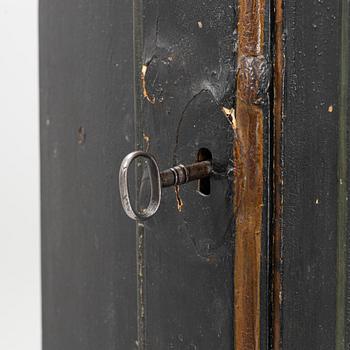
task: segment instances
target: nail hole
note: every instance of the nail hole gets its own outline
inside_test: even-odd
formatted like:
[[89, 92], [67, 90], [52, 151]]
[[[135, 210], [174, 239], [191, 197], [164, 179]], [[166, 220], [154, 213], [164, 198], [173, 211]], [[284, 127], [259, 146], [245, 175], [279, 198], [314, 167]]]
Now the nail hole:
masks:
[[[209, 178], [200, 179], [198, 182], [198, 192], [203, 195], [205, 196], [209, 196], [210, 194], [211, 189], [210, 178], [208, 177]], [[197, 154], [197, 160], [198, 162], [212, 160], [212, 153], [206, 148], [200, 148]]]

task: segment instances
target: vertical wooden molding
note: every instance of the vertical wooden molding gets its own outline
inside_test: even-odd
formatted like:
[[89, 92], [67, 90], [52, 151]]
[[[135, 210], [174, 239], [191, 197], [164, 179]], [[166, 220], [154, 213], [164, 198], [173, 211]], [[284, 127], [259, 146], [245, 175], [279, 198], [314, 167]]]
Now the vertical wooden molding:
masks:
[[264, 185], [263, 172], [263, 113], [262, 102], [266, 97], [266, 92], [264, 88], [268, 74], [268, 66], [264, 54], [265, 0], [239, 0], [238, 31], [238, 64], [236, 118], [236, 136], [234, 149], [235, 165], [235, 181], [234, 185], [235, 197], [235, 226], [236, 230], [234, 272], [234, 318], [235, 350], [255, 350], [260, 349], [260, 296], [261, 252], [263, 202], [263, 189]]
[[274, 50], [274, 93], [273, 118], [274, 122], [273, 147], [273, 197], [274, 208], [273, 217], [273, 231], [272, 235], [273, 245], [272, 251], [273, 257], [272, 261], [273, 285], [272, 294], [273, 298], [272, 305], [272, 323], [273, 349], [277, 350], [281, 348], [281, 318], [282, 286], [281, 277], [282, 257], [281, 246], [282, 242], [281, 237], [281, 224], [283, 207], [282, 178], [282, 136], [283, 126], [282, 122], [283, 106], [284, 56], [283, 37], [283, 0], [275, 0], [275, 16], [274, 31], [275, 35]]

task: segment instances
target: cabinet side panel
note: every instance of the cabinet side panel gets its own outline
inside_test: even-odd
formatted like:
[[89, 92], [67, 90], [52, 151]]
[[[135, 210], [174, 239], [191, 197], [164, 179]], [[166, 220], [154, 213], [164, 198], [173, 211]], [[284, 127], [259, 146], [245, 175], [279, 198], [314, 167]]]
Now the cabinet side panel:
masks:
[[123, 156], [134, 149], [132, 2], [124, 0], [118, 1], [97, 0], [83, 1], [55, 0], [40, 0], [40, 83], [41, 105], [41, 170], [42, 214], [42, 286], [43, 308], [43, 350], [132, 349], [136, 348], [137, 330], [136, 291], [135, 224], [126, 217], [121, 207], [117, 190], [117, 170]]

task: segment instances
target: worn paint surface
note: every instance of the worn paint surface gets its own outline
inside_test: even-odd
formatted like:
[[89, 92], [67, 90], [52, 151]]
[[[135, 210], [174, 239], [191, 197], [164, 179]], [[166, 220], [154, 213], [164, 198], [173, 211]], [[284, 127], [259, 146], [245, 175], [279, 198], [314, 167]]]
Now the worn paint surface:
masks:
[[265, 0], [248, 1], [240, 0], [239, 4], [238, 27], [238, 64], [236, 114], [236, 136], [234, 148], [236, 175], [234, 183], [235, 201], [235, 227], [236, 231], [234, 269], [235, 350], [260, 350], [260, 308], [261, 292], [260, 287], [261, 267], [263, 204], [263, 190], [264, 186], [263, 173], [263, 162], [264, 158], [263, 149], [263, 113], [262, 104], [266, 98], [269, 76], [268, 66], [264, 54]]
[[[184, 0], [173, 1], [143, 0], [143, 26], [142, 59], [138, 72], [141, 72], [142, 110], [138, 117], [143, 133], [150, 138], [149, 151], [155, 155], [161, 170], [180, 163], [191, 164], [197, 160], [199, 150], [204, 147], [211, 152], [214, 160], [219, 169], [210, 181], [210, 196], [198, 194], [198, 183], [194, 182], [175, 188], [164, 189], [162, 203], [156, 215], [144, 223], [144, 241], [143, 254], [145, 262], [144, 327], [144, 349], [214, 349], [231, 350], [233, 346], [233, 262], [234, 246], [233, 173], [232, 152], [234, 133], [232, 125], [234, 114], [236, 71], [236, 10], [234, 1], [204, 0], [200, 2]], [[227, 108], [227, 113], [223, 112], [223, 107]]]
[[[42, 0], [40, 4], [41, 77], [43, 324], [43, 349], [51, 349], [217, 349], [244, 350], [268, 348], [263, 340], [267, 289], [264, 285], [264, 210], [269, 198], [264, 187], [266, 161], [266, 99], [269, 82], [269, 62], [264, 45], [270, 38], [266, 33], [267, 2], [256, 0], [227, 1], [205, 0], [200, 2], [147, 0], [134, 1], [134, 17], [140, 21], [135, 27], [135, 72], [132, 71], [132, 2], [92, 0], [85, 2]], [[275, 0], [275, 11], [273, 177], [273, 252], [273, 310], [272, 336], [274, 349], [347, 349], [350, 343], [349, 266], [348, 184], [349, 164], [348, 117], [349, 84], [348, 1], [314, 0], [302, 2]], [[144, 225], [139, 225], [135, 242], [135, 227], [123, 214], [115, 188], [115, 171], [123, 156], [134, 149], [135, 145], [156, 154], [162, 169], [180, 162], [191, 163], [196, 159], [199, 147], [209, 148], [221, 168], [212, 179], [210, 197], [199, 195], [195, 183], [165, 193], [160, 213]]]
[[40, 93], [41, 161], [42, 301], [42, 349], [47, 350], [100, 350], [114, 349], [131, 350], [136, 348], [137, 332], [135, 224], [124, 215], [116, 187], [117, 168], [124, 156], [134, 148], [133, 96], [132, 41], [132, 3], [128, 0], [111, 1], [106, 0], [73, 1], [69, 0], [40, 0]]
[[[349, 22], [349, 12], [342, 10], [342, 5], [349, 1], [320, 0], [303, 1], [284, 1], [285, 79], [283, 109], [283, 198], [282, 227], [282, 247], [283, 265], [282, 284], [281, 341], [283, 350], [336, 349], [345, 349], [349, 347], [349, 340], [345, 338], [349, 323], [345, 319], [349, 317], [337, 313], [337, 282], [344, 285], [341, 281], [337, 281], [337, 241], [342, 235], [349, 237], [349, 228], [343, 226], [344, 222], [339, 221], [338, 204], [339, 179], [338, 167], [342, 166], [338, 159], [349, 153], [349, 147], [345, 135], [349, 129], [349, 117], [342, 126], [341, 119], [348, 113], [348, 109], [342, 110], [340, 103], [340, 82], [347, 78], [340, 69], [342, 45], [342, 16]], [[348, 191], [344, 185], [340, 194], [344, 198]], [[348, 309], [343, 298], [341, 310]], [[338, 146], [344, 140], [347, 144], [341, 145], [342, 151]], [[336, 330], [336, 326], [341, 324], [342, 329]], [[339, 257], [344, 267], [344, 257]], [[350, 96], [346, 96], [343, 100], [348, 100]]]

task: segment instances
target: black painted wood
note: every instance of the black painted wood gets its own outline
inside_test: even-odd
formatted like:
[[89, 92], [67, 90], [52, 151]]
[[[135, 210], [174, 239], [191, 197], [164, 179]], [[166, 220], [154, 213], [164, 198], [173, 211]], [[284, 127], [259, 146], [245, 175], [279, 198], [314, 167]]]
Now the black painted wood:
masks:
[[[237, 23], [237, 2], [205, 1], [200, 3], [184, 1], [169, 2], [156, 0], [107, 2], [94, 0], [83, 2], [40, 0], [40, 48], [42, 191], [43, 349], [232, 349], [234, 341], [233, 308], [234, 212], [233, 203], [233, 125], [227, 114], [235, 106]], [[137, 226], [122, 212], [116, 188], [116, 171], [123, 156], [135, 149], [135, 145], [155, 154], [162, 170], [178, 163], [188, 164], [197, 161], [198, 152], [202, 147], [211, 151], [217, 173], [210, 179], [210, 197], [198, 193], [198, 184], [192, 183], [182, 187], [179, 192], [183, 207], [180, 213], [174, 189], [165, 189], [161, 207], [155, 218]], [[269, 208], [268, 203], [269, 173], [269, 102], [264, 102], [264, 167], [265, 199], [261, 265], [261, 348], [268, 347], [268, 240]], [[266, 6], [265, 56], [268, 63], [270, 48], [270, 9]]]
[[116, 186], [116, 175], [122, 157], [134, 148], [133, 93], [132, 3], [128, 0], [112, 1], [96, 0], [82, 1], [60, 0], [40, 0], [40, 63], [42, 191], [42, 286], [43, 308], [43, 350], [135, 349], [137, 338], [135, 224], [126, 217], [121, 207]]
[[[221, 108], [234, 108], [236, 23], [235, 2], [205, 1], [200, 2], [144, 0], [141, 7], [140, 29], [136, 34], [142, 53], [136, 50], [137, 73], [133, 72], [133, 4], [129, 1], [96, 1], [40, 0], [40, 47], [42, 198], [43, 349], [233, 349], [233, 267], [234, 241], [232, 185], [232, 128]], [[347, 114], [348, 82], [346, 32], [343, 28], [348, 19], [347, 1], [315, 0], [299, 3], [295, 1], [285, 2], [285, 74], [283, 140], [283, 201], [282, 234], [283, 244], [282, 349], [346, 349], [349, 345], [348, 323], [349, 313], [346, 284], [348, 231], [346, 214], [347, 162], [349, 120], [342, 118]], [[165, 190], [160, 211], [153, 219], [138, 227], [139, 243], [135, 243], [135, 224], [126, 217], [121, 208], [116, 187], [116, 173], [122, 157], [140, 144], [156, 155], [162, 169], [180, 162], [187, 164], [195, 161], [198, 149], [207, 147], [229, 177], [217, 175], [211, 180], [210, 198], [196, 193], [196, 183], [186, 185], [178, 192], [184, 204], [180, 213], [173, 189]], [[262, 262], [262, 348], [267, 347], [268, 305], [268, 238], [265, 232]], [[265, 127], [265, 184], [269, 184], [269, 139], [268, 104], [266, 104]], [[133, 76], [141, 77], [142, 63], [146, 66], [144, 87], [140, 82], [139, 96], [134, 96]], [[137, 284], [137, 258], [144, 266], [143, 284]], [[136, 105], [137, 119], [134, 126], [134, 99], [143, 103]], [[269, 218], [265, 211], [264, 223], [266, 232]], [[265, 206], [268, 211], [268, 192], [266, 188]], [[143, 86], [148, 98], [141, 97]]]
[[217, 175], [211, 181], [211, 194], [206, 197], [198, 193], [196, 182], [181, 187], [179, 194], [183, 204], [181, 213], [177, 208], [177, 200], [173, 189], [164, 190], [162, 205], [156, 216], [144, 224], [145, 240], [144, 253], [145, 269], [145, 343], [147, 349], [233, 349], [233, 232], [232, 164], [233, 134], [232, 127], [222, 110], [223, 106], [230, 108], [234, 106], [235, 66], [235, 10], [233, 2], [209, 1], [199, 2], [177, 1], [172, 2], [148, 0], [143, 2], [143, 52], [142, 63], [146, 66], [145, 85], [149, 99], [143, 99], [141, 122], [143, 132], [147, 141], [146, 148], [158, 158], [161, 169], [180, 163], [187, 164], [195, 162], [199, 148], [206, 148], [210, 150], [215, 161], [222, 165], [223, 171], [232, 174], [228, 177]]
[[322, 0], [300, 2], [294, 1], [285, 1], [285, 67], [283, 157], [284, 170], [282, 231], [283, 251], [282, 349], [347, 349], [349, 344], [341, 341], [337, 323], [342, 323], [339, 307], [339, 300], [345, 308], [345, 295], [338, 297], [341, 275], [337, 263], [342, 256], [337, 243], [344, 232], [340, 226], [344, 210], [339, 209], [339, 202], [347, 190], [342, 184], [348, 180], [340, 175], [341, 164], [346, 156], [341, 159], [342, 126], [340, 121], [342, 112], [341, 81], [347, 78], [347, 73], [343, 74], [341, 62], [342, 46], [342, 26], [349, 21], [349, 14], [342, 12], [342, 1]]

